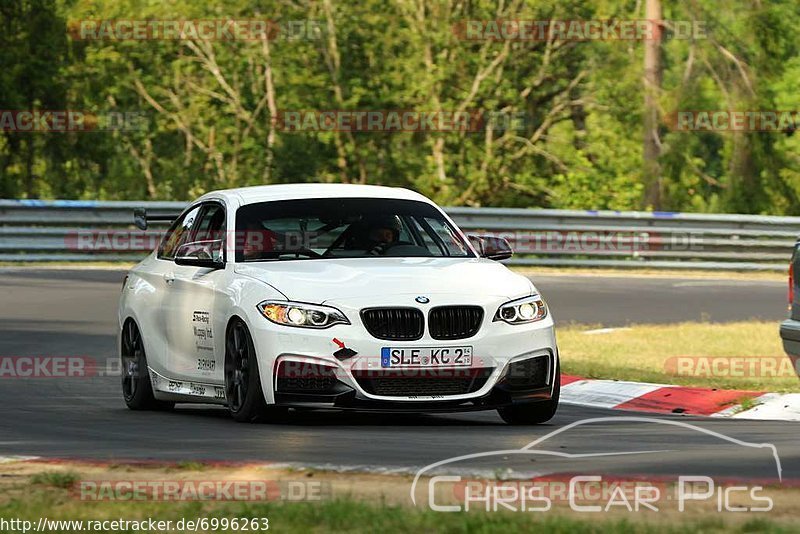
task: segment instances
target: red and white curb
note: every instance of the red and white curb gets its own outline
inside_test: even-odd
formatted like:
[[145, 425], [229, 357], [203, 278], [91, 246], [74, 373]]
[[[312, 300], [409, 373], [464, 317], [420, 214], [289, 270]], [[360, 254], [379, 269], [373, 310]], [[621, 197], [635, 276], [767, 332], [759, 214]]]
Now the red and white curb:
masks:
[[562, 374], [560, 402], [591, 407], [646, 412], [754, 419], [800, 421], [800, 393], [783, 394], [735, 390], [727, 390], [609, 380], [595, 380]]
[[34, 456], [22, 456], [16, 455], [14, 456], [0, 456], [0, 464], [9, 463], [24, 462], [36, 460], [40, 457]]

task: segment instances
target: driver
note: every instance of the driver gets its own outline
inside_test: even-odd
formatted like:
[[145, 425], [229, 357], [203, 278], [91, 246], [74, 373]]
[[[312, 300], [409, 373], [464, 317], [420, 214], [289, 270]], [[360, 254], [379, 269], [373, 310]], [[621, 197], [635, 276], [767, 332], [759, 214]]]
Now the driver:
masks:
[[244, 260], [260, 260], [265, 258], [265, 253], [273, 252], [275, 243], [274, 234], [263, 227], [259, 222], [250, 220], [245, 222], [242, 226], [241, 235], [237, 237], [242, 241], [237, 241], [237, 246], [241, 246], [242, 254]]
[[390, 245], [398, 242], [402, 228], [402, 224], [398, 216], [382, 216], [370, 221], [370, 227], [368, 235], [369, 240], [373, 245], [373, 247]]

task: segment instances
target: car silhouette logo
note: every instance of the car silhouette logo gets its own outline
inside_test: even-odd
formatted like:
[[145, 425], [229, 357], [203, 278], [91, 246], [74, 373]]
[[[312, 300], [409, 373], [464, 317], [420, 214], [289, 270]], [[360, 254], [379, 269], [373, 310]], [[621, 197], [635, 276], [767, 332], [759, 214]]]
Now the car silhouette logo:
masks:
[[424, 296], [419, 296], [415, 298], [415, 301], [421, 304], [426, 304], [430, 302], [430, 299]]
[[[721, 441], [749, 448], [766, 450], [776, 469], [777, 482], [783, 482], [783, 470], [776, 446], [770, 443], [747, 442], [718, 432], [681, 421], [632, 416], [615, 416], [591, 418], [575, 421], [548, 433], [520, 448], [473, 453], [449, 458], [423, 467], [416, 472], [410, 490], [410, 498], [413, 504], [417, 506], [416, 490], [422, 476], [432, 476], [459, 462], [476, 459], [486, 460], [493, 457], [505, 459], [519, 455], [521, 457], [533, 456], [575, 459], [585, 458], [620, 457], [652, 454], [659, 455], [677, 451], [667, 449], [649, 450], [588, 452], [574, 453], [544, 450], [537, 448], [543, 443], [574, 428], [598, 424], [619, 423], [624, 422], [653, 424], [668, 427], [677, 427], [695, 431], [708, 436], [714, 437]], [[532, 478], [549, 475], [558, 474], [558, 472], [545, 472], [538, 473]], [[518, 476], [519, 481], [529, 476]], [[537, 470], [542, 471], [541, 465]], [[452, 467], [448, 471], [454, 471]]]

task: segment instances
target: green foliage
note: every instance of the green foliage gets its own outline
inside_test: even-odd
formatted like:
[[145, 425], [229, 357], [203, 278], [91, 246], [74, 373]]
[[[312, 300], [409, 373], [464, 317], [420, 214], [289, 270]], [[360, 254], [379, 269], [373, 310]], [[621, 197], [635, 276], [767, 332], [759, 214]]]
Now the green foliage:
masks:
[[[671, 130], [668, 116], [679, 110], [797, 110], [800, 75], [798, 28], [800, 13], [796, 1], [700, 0], [696, 2], [663, 2], [664, 19], [705, 21], [708, 39], [668, 39], [662, 45], [663, 82], [658, 97], [662, 117], [660, 170], [662, 205], [643, 206], [643, 44], [636, 41], [547, 42], [541, 41], [473, 41], [461, 39], [452, 28], [466, 20], [521, 19], [525, 20], [644, 19], [643, 2], [616, 0], [551, 2], [543, 0], [444, 2], [364, 0], [352, 3], [329, 0], [227, 0], [210, 4], [184, 0], [7, 0], [0, 8], [0, 109], [76, 109], [90, 112], [133, 111], [146, 113], [146, 128], [140, 131], [46, 134], [0, 132], [0, 197], [135, 199], [188, 199], [212, 189], [261, 184], [315, 181], [370, 183], [412, 187], [444, 204], [589, 209], [640, 209], [800, 214], [799, 136], [782, 133], [698, 133]], [[146, 41], [98, 41], [69, 39], [67, 29], [76, 21], [91, 19], [256, 19], [315, 21], [321, 31], [314, 38], [249, 41], [152, 40]], [[525, 117], [509, 129], [490, 127], [471, 132], [383, 133], [322, 131], [288, 132], [275, 128], [273, 110], [373, 110], [464, 111]]]
[[73, 487], [80, 479], [80, 475], [72, 471], [49, 471], [35, 474], [31, 478], [31, 482], [35, 484], [57, 488], [66, 489]]

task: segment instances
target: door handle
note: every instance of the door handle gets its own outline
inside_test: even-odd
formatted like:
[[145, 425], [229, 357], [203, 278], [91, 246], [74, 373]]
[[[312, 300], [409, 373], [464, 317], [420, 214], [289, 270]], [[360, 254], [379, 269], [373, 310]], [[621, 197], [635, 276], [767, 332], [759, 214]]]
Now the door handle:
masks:
[[174, 273], [166, 273], [162, 276], [167, 284], [170, 285], [175, 281], [175, 277]]

